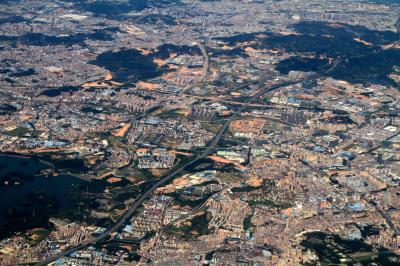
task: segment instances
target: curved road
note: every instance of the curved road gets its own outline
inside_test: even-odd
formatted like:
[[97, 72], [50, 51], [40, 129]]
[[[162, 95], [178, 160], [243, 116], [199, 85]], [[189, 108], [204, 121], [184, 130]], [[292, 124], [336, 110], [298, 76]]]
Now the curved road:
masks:
[[192, 85], [183, 89], [179, 92], [178, 91], [177, 95], [181, 95], [185, 93], [188, 90], [197, 86], [203, 82], [204, 82], [208, 75], [210, 60], [205, 46], [201, 43], [196, 43], [197, 45], [200, 49], [203, 55], [204, 59], [203, 67], [203, 71], [201, 76], [199, 80]]
[[[265, 94], [286, 86], [293, 85], [308, 80], [316, 79], [322, 76], [321, 74], [314, 74], [310, 76], [296, 80], [288, 81], [273, 85], [262, 90], [245, 100], [246, 104], [240, 107], [232, 116], [228, 118], [210, 144], [201, 154], [174, 170], [161, 179], [139, 197], [136, 201], [124, 215], [118, 219], [116, 223], [99, 236], [75, 246], [53, 255], [34, 265], [37, 266], [44, 266], [58, 259], [69, 255], [72, 253], [103, 241], [112, 235], [111, 234], [120, 230], [124, 224], [130, 221], [131, 218], [137, 210], [147, 198], [149, 196], [159, 187], [165, 184], [185, 169], [211, 154], [221, 138], [233, 120], [248, 107], [248, 105], [252, 103]], [[342, 61], [340, 60], [331, 65], [333, 66], [324, 72], [327, 74], [335, 69]]]

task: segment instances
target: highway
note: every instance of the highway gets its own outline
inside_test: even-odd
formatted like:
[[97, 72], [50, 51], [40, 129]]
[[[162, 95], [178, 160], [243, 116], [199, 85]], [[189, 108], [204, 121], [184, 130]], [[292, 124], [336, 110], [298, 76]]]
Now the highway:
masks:
[[[157, 182], [150, 188], [142, 194], [124, 215], [118, 219], [114, 225], [109, 228], [99, 236], [75, 246], [53, 255], [34, 265], [43, 266], [77, 251], [106, 240], [111, 234], [120, 230], [122, 226], [129, 222], [133, 215], [146, 199], [159, 187], [167, 183], [185, 169], [211, 154], [221, 138], [228, 128], [231, 122], [251, 104], [257, 100], [257, 99], [265, 94], [286, 86], [293, 85], [304, 81], [316, 79], [322, 76], [321, 74], [314, 74], [307, 77], [290, 81], [286, 81], [271, 86], [261, 90], [260, 91], [244, 101], [246, 104], [242, 106], [227, 119], [207, 148], [203, 152], [184, 164], [173, 170], [168, 174]], [[340, 64], [341, 60], [337, 60], [325, 73], [327, 74], [335, 69]]]
[[202, 53], [204, 58], [203, 69], [202, 74], [199, 80], [192, 85], [181, 90], [177, 95], [181, 95], [185, 93], [186, 91], [199, 85], [203, 82], [204, 82], [208, 75], [209, 70], [210, 60], [205, 46], [201, 43], [196, 43], [197, 45], [200, 49]]
[[199, 206], [194, 209], [189, 213], [181, 217], [169, 222], [169, 223], [162, 226], [161, 229], [162, 230], [163, 230], [168, 227], [179, 222], [187, 219], [192, 216], [205, 206], [212, 198], [212, 196], [216, 194], [221, 192], [222, 191], [217, 191], [216, 193], [210, 196], [209, 197], [206, 201]]

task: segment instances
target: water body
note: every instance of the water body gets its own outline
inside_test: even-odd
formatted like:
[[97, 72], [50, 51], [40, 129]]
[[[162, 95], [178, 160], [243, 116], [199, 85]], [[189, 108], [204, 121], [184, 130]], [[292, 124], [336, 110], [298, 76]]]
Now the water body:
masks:
[[83, 183], [84, 181], [68, 175], [63, 175], [46, 177], [40, 174], [40, 171], [49, 167], [49, 166], [34, 159], [0, 155], [0, 234], [0, 238], [6, 237], [14, 232], [22, 231], [37, 227], [49, 227], [48, 220], [50, 216], [56, 215], [66, 210], [74, 208], [75, 203], [70, 196], [70, 191], [73, 187]]

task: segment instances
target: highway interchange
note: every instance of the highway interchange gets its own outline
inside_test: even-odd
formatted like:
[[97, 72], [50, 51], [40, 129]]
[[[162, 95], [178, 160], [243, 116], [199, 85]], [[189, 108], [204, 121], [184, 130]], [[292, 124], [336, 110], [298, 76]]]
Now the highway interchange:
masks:
[[[245, 100], [243, 105], [226, 120], [210, 144], [203, 152], [184, 164], [173, 170], [168, 174], [162, 178], [141, 195], [129, 209], [113, 225], [100, 235], [92, 239], [53, 255], [34, 265], [43, 266], [80, 250], [99, 243], [110, 237], [112, 233], [117, 232], [127, 223], [129, 222], [134, 214], [147, 198], [158, 188], [171, 180], [185, 169], [211, 154], [221, 138], [228, 128], [231, 122], [251, 104], [255, 102], [260, 97], [267, 93], [274, 91], [280, 88], [292, 85], [306, 81], [316, 79], [322, 76], [321, 74], [313, 74], [303, 78], [290, 81], [285, 81], [271, 86], [261, 90]], [[325, 73], [326, 75], [332, 71], [340, 64], [341, 60], [337, 60]]]
[[[307, 81], [314, 80], [333, 72], [345, 59], [338, 59], [327, 69], [318, 73], [314, 73], [303, 78], [281, 82], [263, 89], [243, 100], [243, 105], [230, 116], [221, 127], [209, 146], [205, 148], [203, 152], [196, 156], [192, 159], [182, 165], [179, 165], [169, 173], [158, 181], [142, 194], [138, 198], [135, 202], [113, 225], [100, 235], [92, 239], [53, 255], [34, 265], [43, 266], [75, 252], [88, 247], [102, 242], [111, 236], [112, 233], [117, 232], [127, 223], [129, 222], [137, 210], [144, 202], [156, 189], [170, 181], [185, 169], [211, 154], [216, 148], [218, 143], [228, 128], [231, 122], [237, 118], [240, 113], [253, 104], [264, 94], [272, 92], [281, 88]], [[197, 85], [204, 81], [207, 76], [209, 65], [209, 58], [204, 45], [197, 43], [205, 58], [204, 70], [200, 81], [195, 83]], [[143, 118], [150, 113], [146, 113], [139, 118]], [[377, 51], [372, 52], [377, 54]]]

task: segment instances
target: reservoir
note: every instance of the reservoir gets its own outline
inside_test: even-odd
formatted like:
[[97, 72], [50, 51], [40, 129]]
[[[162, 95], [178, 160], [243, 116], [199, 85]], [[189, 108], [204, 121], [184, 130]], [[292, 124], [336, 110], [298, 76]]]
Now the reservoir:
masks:
[[59, 216], [63, 211], [74, 208], [75, 204], [71, 197], [70, 192], [73, 187], [78, 185], [84, 181], [68, 175], [51, 176], [47, 177], [40, 172], [50, 167], [46, 164], [35, 159], [14, 156], [0, 155], [0, 239], [5, 237], [15, 232], [22, 231], [37, 227], [50, 227], [48, 220], [50, 216]]

